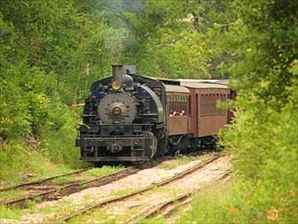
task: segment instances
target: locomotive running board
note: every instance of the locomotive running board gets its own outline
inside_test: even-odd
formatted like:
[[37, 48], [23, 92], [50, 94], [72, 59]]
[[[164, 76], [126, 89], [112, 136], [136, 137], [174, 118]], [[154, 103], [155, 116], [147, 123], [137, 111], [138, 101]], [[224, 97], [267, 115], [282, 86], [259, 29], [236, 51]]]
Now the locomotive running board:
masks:
[[129, 161], [133, 162], [140, 161], [148, 161], [151, 159], [148, 157], [130, 156], [106, 156], [102, 157], [82, 157], [81, 160], [85, 161], [94, 162], [98, 162], [105, 161], [103, 162], [114, 161], [116, 162], [121, 161]]

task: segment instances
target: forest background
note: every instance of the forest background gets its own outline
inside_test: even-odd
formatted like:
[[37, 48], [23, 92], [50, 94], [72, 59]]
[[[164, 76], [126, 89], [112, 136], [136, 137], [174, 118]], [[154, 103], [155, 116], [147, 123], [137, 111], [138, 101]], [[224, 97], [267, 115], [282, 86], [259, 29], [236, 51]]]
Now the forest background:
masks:
[[225, 150], [233, 155], [235, 180], [232, 189], [225, 197], [217, 197], [216, 203], [202, 203], [198, 201], [193, 212], [183, 218], [186, 220], [195, 220], [210, 223], [219, 222], [270, 222], [295, 223], [298, 218], [298, 166], [298, 119], [297, 115], [298, 83], [298, 2], [289, 0], [261, 0], [257, 1], [239, 0], [228, 1], [212, 0], [79, 0], [0, 0], [0, 70], [1, 80], [0, 133], [0, 178], [2, 182], [18, 182], [20, 172], [30, 173], [36, 175], [44, 174], [57, 167], [76, 168], [83, 166], [79, 161], [79, 151], [74, 146], [76, 128], [80, 121], [80, 109], [71, 106], [83, 102], [88, 93], [91, 83], [97, 80], [110, 75], [112, 64], [136, 64], [138, 74], [152, 76], [174, 78], [231, 78], [232, 87], [238, 92], [237, 102], [229, 105], [236, 109], [236, 121], [227, 132], [222, 134]]

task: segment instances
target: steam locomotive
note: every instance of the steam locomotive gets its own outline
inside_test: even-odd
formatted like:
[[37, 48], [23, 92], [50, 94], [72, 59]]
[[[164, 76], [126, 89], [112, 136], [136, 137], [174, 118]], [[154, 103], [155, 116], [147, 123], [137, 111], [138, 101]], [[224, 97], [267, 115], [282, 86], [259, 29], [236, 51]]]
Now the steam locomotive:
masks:
[[82, 161], [92, 162], [121, 161], [141, 162], [170, 153], [182, 151], [194, 150], [214, 143], [214, 137], [220, 128], [224, 127], [231, 119], [230, 111], [219, 109], [215, 106], [218, 101], [225, 101], [232, 98], [232, 93], [225, 84], [201, 80], [191, 80], [181, 79], [177, 80], [159, 79], [136, 75], [136, 67], [131, 65], [113, 65], [112, 70], [112, 76], [92, 83], [91, 95], [86, 99], [82, 117], [82, 123], [79, 128], [79, 134], [76, 140], [76, 146], [80, 147]]

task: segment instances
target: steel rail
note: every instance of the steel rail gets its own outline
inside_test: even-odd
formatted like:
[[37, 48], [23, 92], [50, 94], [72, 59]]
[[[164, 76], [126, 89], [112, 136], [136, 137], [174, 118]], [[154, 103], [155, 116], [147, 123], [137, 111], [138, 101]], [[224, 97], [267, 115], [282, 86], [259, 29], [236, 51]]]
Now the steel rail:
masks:
[[163, 186], [176, 180], [178, 180], [202, 168], [216, 160], [220, 158], [220, 155], [214, 155], [213, 157], [207, 160], [195, 165], [192, 167], [186, 170], [171, 177], [156, 183], [152, 183], [152, 184], [146, 187], [139, 190], [134, 191], [125, 195], [104, 200], [97, 203], [93, 203], [70, 214], [65, 215], [61, 217], [54, 221], [61, 222], [66, 222], [72, 219], [77, 216], [81, 215], [89, 211], [102, 206], [126, 199], [133, 196], [146, 192], [153, 189], [157, 187]]
[[[167, 217], [167, 218], [171, 215], [172, 215], [174, 211], [178, 209], [181, 205], [184, 205], [190, 203], [193, 199], [193, 197], [202, 189], [198, 189], [191, 192], [189, 192], [189, 196], [179, 204], [177, 204], [173, 203], [171, 208], [168, 210], [167, 211], [165, 210], [167, 206], [164, 206], [164, 210], [163, 217]], [[225, 183], [226, 178], [231, 176], [230, 175], [231, 170], [229, 169], [228, 169], [220, 176], [215, 180], [217, 183], [221, 183], [223, 182]], [[154, 216], [156, 213], [158, 216], [158, 213], [156, 212], [151, 215], [151, 214], [144, 218], [149, 218]], [[188, 194], [187, 192], [186, 194]]]
[[38, 184], [51, 180], [61, 177], [67, 176], [75, 174], [81, 173], [83, 172], [91, 169], [91, 167], [87, 168], [74, 171], [67, 173], [57, 175], [33, 181], [19, 184], [2, 188], [0, 188], [0, 192], [6, 191], [14, 189], [19, 188], [30, 185], [34, 185]]
[[[124, 223], [131, 224], [136, 224], [143, 220], [148, 218], [152, 218], [156, 216], [158, 217], [162, 215], [164, 217], [168, 217], [179, 207], [192, 201], [194, 195], [198, 193], [201, 189], [197, 189], [192, 191], [191, 191], [180, 194], [177, 196], [173, 198], [167, 200], [154, 206], [150, 206], [150, 207], [143, 210], [137, 215], [131, 218]], [[228, 169], [214, 181], [218, 182], [220, 181], [224, 182], [229, 176], [230, 178], [230, 169]], [[163, 211], [165, 212], [161, 214], [162, 210]], [[176, 203], [179, 202], [181, 203]], [[168, 209], [167, 211], [165, 210]]]
[[[181, 204], [173, 204], [173, 207], [163, 213], [163, 217], [167, 217], [166, 218], [170, 217], [173, 213], [174, 212], [180, 207], [178, 206], [184, 205], [189, 203], [193, 200], [193, 196], [201, 190], [199, 189], [198, 189], [194, 191], [191, 196], [187, 198], [189, 199], [184, 200]], [[231, 173], [231, 170], [229, 169], [214, 181], [221, 183], [225, 183], [227, 178], [229, 178]]]
[[[48, 177], [24, 183], [22, 183], [10, 186], [0, 188], [0, 192], [2, 192], [18, 188], [24, 187], [30, 185], [35, 185], [51, 180], [61, 177], [64, 177], [70, 175], [81, 173], [85, 171], [87, 171], [93, 168], [94, 167], [90, 167], [86, 168], [73, 171], [68, 173], [60, 174], [53, 176]], [[158, 162], [163, 162], [163, 161], [175, 158], [176, 157], [164, 156], [166, 157], [159, 158], [155, 161]], [[146, 165], [148, 165], [147, 163]]]
[[183, 202], [185, 202], [185, 201], [193, 196], [193, 192], [188, 192], [179, 195], [173, 198], [167, 200], [154, 206], [151, 206], [141, 211], [141, 213], [136, 216], [131, 218], [124, 223], [136, 224], [140, 222], [140, 221], [144, 219], [153, 217], [157, 214], [162, 210], [164, 210], [170, 206], [174, 206], [175, 203], [180, 202], [181, 202], [179, 205]]
[[[32, 200], [35, 198], [37, 198], [41, 197], [41, 200], [45, 200], [47, 195], [51, 195], [57, 192], [65, 192], [67, 191], [72, 193], [77, 192], [81, 190], [89, 187], [93, 187], [89, 185], [95, 184], [93, 185], [99, 187], [128, 176], [137, 173], [140, 169], [141, 168], [129, 167], [125, 169], [114, 173], [99, 177], [79, 183], [74, 183], [62, 186], [59, 186], [54, 189], [48, 190], [44, 192], [39, 193], [32, 195], [27, 196], [17, 199], [6, 202], [0, 203], [0, 205], [8, 206], [19, 205], [25, 204], [27, 201]], [[67, 193], [61, 194], [64, 195], [68, 195]]]

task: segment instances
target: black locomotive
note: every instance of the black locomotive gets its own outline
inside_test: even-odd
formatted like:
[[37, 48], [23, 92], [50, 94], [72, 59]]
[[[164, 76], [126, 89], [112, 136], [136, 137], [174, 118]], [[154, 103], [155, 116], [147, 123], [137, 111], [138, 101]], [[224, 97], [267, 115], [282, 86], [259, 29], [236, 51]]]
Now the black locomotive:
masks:
[[166, 146], [165, 129], [165, 89], [162, 82], [151, 78], [136, 76], [136, 71], [135, 66], [127, 65], [113, 65], [112, 70], [113, 76], [93, 83], [91, 90], [91, 96], [86, 100], [82, 117], [84, 122], [79, 128], [79, 136], [75, 144], [81, 148], [81, 160], [94, 162], [107, 161], [146, 161], [158, 154], [160, 155], [164, 154]]
[[156, 156], [161, 156], [167, 153], [174, 153], [178, 151], [197, 149], [201, 147], [209, 147], [214, 144], [214, 137], [220, 128], [224, 127], [233, 117], [229, 111], [216, 108], [217, 102], [233, 99], [232, 91], [224, 84], [215, 80], [196, 80], [180, 79], [176, 80], [162, 79], [157, 79], [136, 75], [135, 66], [127, 65], [114, 65], [112, 69], [113, 76], [93, 83], [91, 90], [91, 96], [86, 100], [82, 117], [83, 123], [79, 129], [79, 135], [75, 145], [80, 147], [82, 160], [94, 162], [115, 161], [128, 161], [137, 162], [149, 160]]

